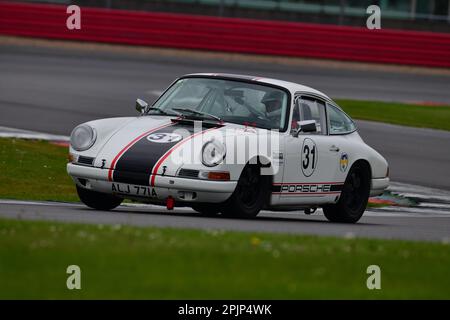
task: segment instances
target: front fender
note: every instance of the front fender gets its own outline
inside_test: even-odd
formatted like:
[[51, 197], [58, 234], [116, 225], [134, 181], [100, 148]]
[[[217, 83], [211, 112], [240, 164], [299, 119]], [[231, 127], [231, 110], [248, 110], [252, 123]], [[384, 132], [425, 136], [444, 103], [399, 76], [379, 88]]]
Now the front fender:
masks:
[[118, 117], [116, 118], [110, 118], [90, 121], [83, 124], [91, 126], [96, 132], [97, 136], [96, 140], [93, 146], [87, 150], [80, 152], [75, 150], [70, 146], [70, 154], [76, 154], [95, 158], [99, 153], [109, 139], [117, 132], [126, 125], [137, 118], [133, 117]]

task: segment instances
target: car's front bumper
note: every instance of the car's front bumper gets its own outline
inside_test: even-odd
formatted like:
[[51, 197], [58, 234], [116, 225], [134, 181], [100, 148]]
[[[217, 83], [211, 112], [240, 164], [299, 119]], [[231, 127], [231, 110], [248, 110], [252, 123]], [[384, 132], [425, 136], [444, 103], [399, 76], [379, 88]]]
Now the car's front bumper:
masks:
[[236, 181], [214, 181], [199, 179], [193, 179], [158, 175], [155, 180], [155, 186], [153, 187], [112, 182], [108, 180], [108, 169], [85, 166], [69, 163], [67, 166], [67, 171], [77, 185], [100, 192], [118, 195], [127, 198], [138, 198], [143, 201], [154, 202], [164, 202], [170, 195], [177, 201], [186, 202], [219, 203], [228, 199], [235, 190], [237, 183]]
[[389, 185], [390, 180], [387, 176], [386, 178], [376, 178], [372, 179], [371, 183], [371, 187], [370, 196], [377, 196], [382, 194]]

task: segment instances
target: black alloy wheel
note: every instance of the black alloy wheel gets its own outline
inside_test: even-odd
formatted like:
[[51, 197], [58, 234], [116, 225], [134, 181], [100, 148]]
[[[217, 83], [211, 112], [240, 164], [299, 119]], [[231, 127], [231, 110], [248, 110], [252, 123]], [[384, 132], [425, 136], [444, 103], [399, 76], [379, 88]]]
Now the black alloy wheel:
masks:
[[347, 177], [339, 200], [336, 204], [323, 206], [323, 210], [325, 215], [328, 220], [333, 222], [354, 223], [358, 221], [362, 217], [367, 205], [370, 192], [370, 167], [364, 163], [360, 162], [354, 164], [350, 170]]
[[244, 168], [239, 179], [235, 190], [229, 200], [228, 199], [222, 212], [226, 216], [246, 218], [251, 218], [256, 217], [260, 210], [263, 208], [268, 197], [270, 177], [266, 175], [261, 175], [259, 165], [246, 165]]
[[103, 193], [98, 192], [83, 188], [77, 185], [76, 187], [78, 195], [81, 201], [87, 206], [94, 209], [101, 210], [105, 210], [107, 211], [115, 208], [122, 203], [123, 199], [109, 194]]

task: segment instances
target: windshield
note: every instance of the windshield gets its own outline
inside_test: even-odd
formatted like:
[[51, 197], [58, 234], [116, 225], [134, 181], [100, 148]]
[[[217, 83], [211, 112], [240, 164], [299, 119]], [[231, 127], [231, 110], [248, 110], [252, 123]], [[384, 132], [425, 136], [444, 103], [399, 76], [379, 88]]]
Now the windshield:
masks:
[[[226, 122], [248, 125], [269, 129], [278, 129], [282, 131], [285, 129], [288, 100], [288, 96], [286, 92], [280, 89], [263, 85], [249, 83], [231, 80], [204, 78], [184, 78], [179, 80], [165, 92], [153, 106], [169, 114], [181, 114], [209, 120], [214, 119], [214, 116]], [[149, 110], [148, 114], [162, 114], [159, 110]]]

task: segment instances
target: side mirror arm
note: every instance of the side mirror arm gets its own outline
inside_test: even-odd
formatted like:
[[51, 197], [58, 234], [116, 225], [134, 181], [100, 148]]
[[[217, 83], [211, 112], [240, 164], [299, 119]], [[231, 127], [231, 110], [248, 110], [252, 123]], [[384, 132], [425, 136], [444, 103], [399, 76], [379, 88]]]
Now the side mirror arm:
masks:
[[147, 112], [149, 105], [147, 102], [141, 99], [137, 99], [136, 102], [135, 107], [138, 112], [140, 112], [141, 115], [145, 114]]
[[299, 129], [295, 129], [291, 130], [291, 133], [293, 137], [298, 138], [299, 135], [301, 131], [301, 128], [297, 128]]

